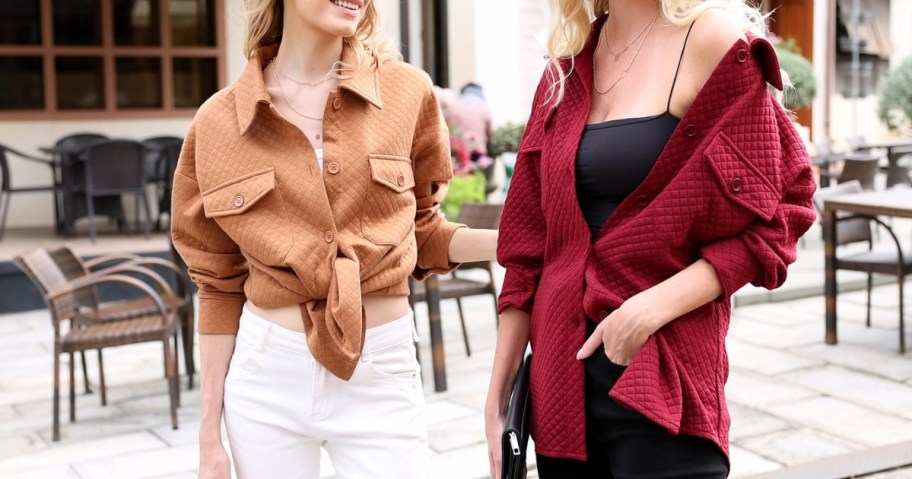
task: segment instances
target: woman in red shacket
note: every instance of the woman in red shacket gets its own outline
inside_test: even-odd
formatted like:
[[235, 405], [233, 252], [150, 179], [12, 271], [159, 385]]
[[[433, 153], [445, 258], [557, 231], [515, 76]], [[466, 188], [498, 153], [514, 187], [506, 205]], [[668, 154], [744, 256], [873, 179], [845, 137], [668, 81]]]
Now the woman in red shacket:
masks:
[[500, 476], [500, 439], [507, 400], [523, 351], [530, 342], [534, 357], [531, 373], [532, 431], [541, 478], [723, 478], [728, 476], [728, 432], [730, 421], [723, 395], [728, 368], [725, 344], [732, 294], [747, 283], [774, 289], [784, 282], [788, 265], [795, 260], [797, 241], [815, 219], [811, 201], [815, 185], [806, 152], [786, 113], [770, 94], [766, 83], [783, 88], [773, 47], [761, 37], [764, 27], [761, 15], [740, 0], [559, 0], [549, 47], [551, 62], [538, 87], [501, 223], [497, 259], [508, 269], [499, 302], [501, 321], [485, 415], [492, 475]]

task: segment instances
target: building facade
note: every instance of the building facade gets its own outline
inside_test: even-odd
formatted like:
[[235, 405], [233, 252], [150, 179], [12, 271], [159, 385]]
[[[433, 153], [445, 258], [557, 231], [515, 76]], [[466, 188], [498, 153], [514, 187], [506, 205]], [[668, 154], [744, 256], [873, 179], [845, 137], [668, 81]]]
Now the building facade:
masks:
[[[199, 103], [237, 78], [244, 67], [244, 0], [20, 0], [0, 2], [0, 142], [31, 153], [67, 134], [94, 131], [110, 136], [139, 139], [161, 135], [183, 136]], [[375, 0], [380, 10], [382, 35], [398, 42], [406, 60], [427, 70], [438, 85], [457, 89], [471, 80], [482, 85], [498, 123], [526, 120], [537, 81], [547, 63], [544, 56], [549, 21], [548, 0]], [[876, 79], [912, 53], [912, 0], [763, 0], [762, 6], [772, 13], [772, 30], [781, 37], [794, 38], [802, 53], [812, 60], [818, 81], [818, 94], [812, 108], [797, 112], [808, 137], [839, 140], [858, 133], [873, 138], [888, 135], [876, 116]], [[8, 227], [50, 226], [52, 198], [38, 193], [32, 197], [13, 197]], [[46, 183], [47, 171], [41, 165], [15, 164], [16, 184]], [[851, 56], [847, 47], [854, 39], [862, 41], [858, 98], [851, 95]], [[867, 14], [853, 24], [854, 1]]]

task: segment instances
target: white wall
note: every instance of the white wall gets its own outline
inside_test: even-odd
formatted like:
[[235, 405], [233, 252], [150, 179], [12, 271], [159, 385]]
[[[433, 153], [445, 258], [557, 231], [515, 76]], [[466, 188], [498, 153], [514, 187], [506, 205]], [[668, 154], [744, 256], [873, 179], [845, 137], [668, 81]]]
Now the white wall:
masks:
[[[539, 79], [546, 63], [544, 59], [548, 19], [548, 0], [501, 0], [494, 2], [483, 0], [475, 0], [475, 80], [484, 87], [487, 98], [492, 108], [496, 125], [509, 121], [526, 121], [531, 108], [531, 101]], [[453, 84], [456, 88], [462, 84]]]

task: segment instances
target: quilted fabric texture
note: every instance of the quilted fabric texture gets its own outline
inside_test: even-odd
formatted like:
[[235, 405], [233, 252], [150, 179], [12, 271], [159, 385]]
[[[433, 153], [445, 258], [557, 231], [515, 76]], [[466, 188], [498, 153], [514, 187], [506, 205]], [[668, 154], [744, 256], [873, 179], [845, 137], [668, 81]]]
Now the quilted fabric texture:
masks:
[[[402, 62], [388, 62], [379, 67], [357, 69], [330, 96], [323, 116], [325, 168], [320, 171], [314, 150], [302, 132], [278, 114], [263, 83], [262, 69], [276, 54], [277, 46], [263, 48], [252, 58], [238, 83], [216, 94], [200, 108], [187, 136], [174, 179], [172, 232], [175, 244], [199, 287], [200, 334], [236, 334], [243, 304], [248, 298], [259, 307], [270, 308], [300, 304], [309, 346], [315, 358], [336, 376], [348, 380], [354, 369], [364, 341], [361, 295], [408, 295], [407, 277], [447, 272], [457, 266], [448, 262], [448, 244], [458, 225], [446, 222], [438, 208], [452, 174], [448, 133], [427, 74]], [[354, 65], [354, 52], [345, 45], [342, 61]]]
[[727, 453], [730, 421], [723, 393], [729, 370], [724, 340], [729, 324], [731, 294], [747, 283], [774, 289], [785, 280], [787, 266], [795, 260], [797, 241], [815, 220], [811, 201], [815, 185], [807, 154], [787, 115], [767, 91], [767, 81], [781, 87], [775, 56], [765, 40], [753, 38], [736, 42], [714, 71], [673, 134], [650, 174], [610, 217], [593, 243], [577, 200], [574, 162], [577, 148], [589, 111], [593, 38], [577, 57], [561, 104], [553, 109], [546, 98], [552, 79], [544, 74], [522, 144], [500, 227], [498, 260], [507, 270], [498, 309], [513, 307], [531, 313], [531, 344], [537, 359], [532, 368], [533, 435], [537, 452], [548, 456], [586, 459], [583, 364], [574, 358], [585, 339], [585, 317], [601, 320], [631, 296], [662, 281], [701, 258], [713, 265], [725, 290], [718, 299], [675, 320], [651, 336], [610, 393], [616, 401], [643, 414], [672, 432], [708, 438]]

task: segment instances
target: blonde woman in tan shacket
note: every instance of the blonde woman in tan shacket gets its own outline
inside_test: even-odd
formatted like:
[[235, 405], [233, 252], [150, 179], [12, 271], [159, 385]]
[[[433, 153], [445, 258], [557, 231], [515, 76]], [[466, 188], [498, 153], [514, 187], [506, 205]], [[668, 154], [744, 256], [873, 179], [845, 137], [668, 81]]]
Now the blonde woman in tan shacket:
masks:
[[249, 17], [246, 51], [250, 62], [238, 82], [215, 95], [201, 107], [187, 135], [175, 178], [173, 240], [199, 287], [199, 324], [202, 371], [200, 445], [200, 478], [229, 478], [231, 465], [219, 431], [223, 414], [238, 478], [317, 478], [320, 473], [320, 448], [327, 450], [338, 478], [425, 478], [427, 453], [420, 370], [415, 360], [413, 319], [408, 303], [408, 277], [448, 272], [461, 262], [493, 259], [497, 232], [465, 228], [445, 221], [438, 210], [452, 172], [447, 132], [427, 74], [398, 60], [394, 51], [373, 39], [378, 14], [371, 0], [246, 0]]

